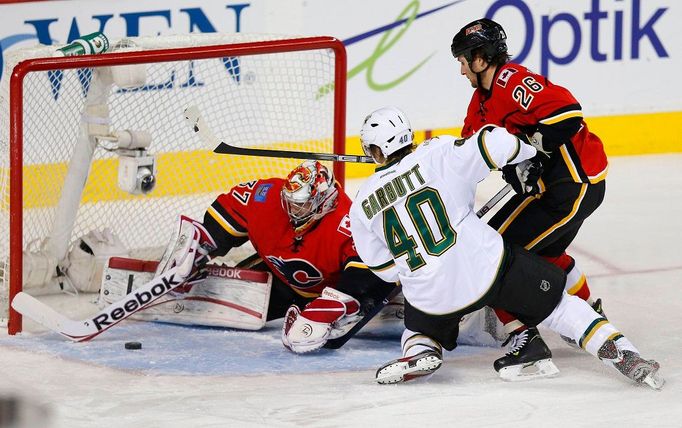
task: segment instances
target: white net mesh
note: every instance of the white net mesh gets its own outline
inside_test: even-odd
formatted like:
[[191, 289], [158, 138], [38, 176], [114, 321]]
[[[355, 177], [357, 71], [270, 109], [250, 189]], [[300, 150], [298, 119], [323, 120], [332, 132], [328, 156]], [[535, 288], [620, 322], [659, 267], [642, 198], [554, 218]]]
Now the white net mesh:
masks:
[[[39, 251], [50, 236], [58, 258], [79, 237], [94, 229], [110, 228], [136, 256], [151, 258], [158, 257], [158, 250], [164, 246], [179, 214], [201, 219], [205, 210], [215, 197], [237, 183], [262, 177], [283, 176], [301, 161], [292, 159], [217, 155], [204, 145], [183, 119], [183, 109], [195, 104], [217, 137], [234, 146], [298, 150], [333, 153], [334, 96], [327, 90], [334, 81], [335, 56], [331, 48], [268, 54], [230, 56], [208, 59], [193, 59], [192, 47], [261, 41], [287, 38], [262, 35], [226, 35], [200, 35], [127, 39], [118, 45], [135, 46], [132, 50], [186, 48], [182, 60], [144, 64], [145, 85], [126, 88], [111, 84], [111, 67], [29, 72], [23, 86], [23, 229], [21, 233], [24, 250]], [[132, 195], [117, 187], [119, 155], [104, 149], [112, 144], [104, 138], [94, 150], [82, 196], [72, 190], [64, 190], [70, 163], [84, 163], [73, 160], [88, 150], [81, 136], [88, 122], [92, 123], [89, 134], [101, 134], [127, 130], [146, 132], [152, 137], [148, 152], [155, 157], [157, 181], [153, 191], [145, 195]], [[1, 189], [0, 224], [9, 237], [9, 137], [8, 84], [11, 67], [24, 58], [52, 56], [55, 46], [19, 51], [6, 61], [2, 91], [0, 182]], [[9, 266], [9, 247], [5, 238], [0, 245], [0, 314], [7, 311], [8, 271], [17, 267]], [[77, 210], [57, 208], [76, 204]], [[86, 112], [86, 103], [94, 108]]]

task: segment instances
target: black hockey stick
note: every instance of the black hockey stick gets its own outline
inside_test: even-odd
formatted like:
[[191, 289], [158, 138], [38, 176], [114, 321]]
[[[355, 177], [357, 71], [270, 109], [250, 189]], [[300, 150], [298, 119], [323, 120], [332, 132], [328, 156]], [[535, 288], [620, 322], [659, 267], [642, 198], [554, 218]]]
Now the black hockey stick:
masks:
[[190, 106], [185, 109], [184, 114], [185, 118], [195, 133], [197, 133], [206, 146], [212, 148], [215, 153], [254, 156], [275, 157], [301, 159], [310, 159], [326, 161], [366, 163], [375, 163], [371, 157], [355, 155], [294, 151], [284, 150], [264, 149], [248, 148], [233, 146], [218, 139], [202, 119], [200, 110], [195, 106]]
[[501, 189], [487, 202], [476, 212], [477, 218], [482, 218], [486, 214], [501, 200], [512, 190], [511, 184], [507, 184]]
[[401, 292], [402, 287], [398, 285], [378, 304], [377, 304], [366, 314], [344, 335], [338, 338], [330, 339], [325, 343], [324, 348], [331, 349], [338, 349], [341, 347], [380, 312], [387, 304]]
[[[399, 285], [394, 289], [378, 304], [368, 313], [343, 336], [333, 339], [328, 340], [324, 346], [325, 348], [332, 349], [337, 349], [341, 347], [380, 312], [392, 299], [396, 297], [401, 290], [401, 286]], [[512, 190], [511, 184], [507, 184], [499, 191], [484, 205], [476, 212], [477, 217], [481, 218], [487, 213]]]

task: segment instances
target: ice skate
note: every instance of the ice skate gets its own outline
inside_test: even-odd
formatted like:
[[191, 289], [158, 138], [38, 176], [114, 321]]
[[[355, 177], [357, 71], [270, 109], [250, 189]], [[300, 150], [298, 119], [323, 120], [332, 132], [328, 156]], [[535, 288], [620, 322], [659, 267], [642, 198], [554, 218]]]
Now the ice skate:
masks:
[[552, 355], [551, 352], [538, 332], [536, 328], [529, 328], [520, 332], [511, 334], [508, 340], [510, 344], [509, 350], [505, 355], [494, 362], [494, 367], [502, 379], [508, 381], [519, 381], [545, 377], [549, 377], [557, 375], [560, 372], [551, 359]]
[[660, 367], [659, 363], [654, 360], [645, 360], [638, 353], [628, 350], [621, 350], [617, 345], [616, 341], [612, 340], [607, 340], [597, 352], [597, 356], [608, 365], [612, 366], [625, 376], [639, 384], [645, 384], [656, 390], [660, 390], [666, 381], [657, 373]]
[[400, 358], [389, 362], [377, 370], [376, 377], [376, 381], [381, 384], [388, 384], [404, 382], [429, 375], [435, 372], [442, 364], [442, 357], [440, 353], [434, 350], [427, 350], [413, 356]]

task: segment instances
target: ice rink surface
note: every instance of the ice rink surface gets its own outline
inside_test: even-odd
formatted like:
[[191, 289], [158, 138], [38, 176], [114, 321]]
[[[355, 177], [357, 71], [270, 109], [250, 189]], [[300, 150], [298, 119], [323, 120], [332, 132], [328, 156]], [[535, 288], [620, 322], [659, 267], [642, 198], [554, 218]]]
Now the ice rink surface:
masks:
[[[543, 331], [561, 373], [557, 378], [511, 383], [498, 379], [491, 363], [504, 352], [496, 347], [462, 347], [446, 355], [444, 366], [426, 381], [385, 386], [374, 383], [374, 371], [385, 361], [399, 356], [398, 331], [386, 331], [385, 337], [365, 333], [337, 351], [325, 351], [317, 355], [297, 356], [284, 351], [279, 340], [279, 324], [273, 322], [260, 332], [221, 331], [136, 322], [122, 323], [89, 343], [73, 345], [55, 334], [36, 331], [13, 338], [0, 333], [0, 395], [17, 397], [38, 408], [37, 420], [46, 410], [48, 422], [31, 422], [31, 427], [121, 427], [132, 428], [175, 427], [447, 427], [682, 427], [682, 253], [679, 246], [682, 241], [682, 154], [612, 158], [605, 201], [598, 211], [588, 219], [569, 251], [587, 275], [594, 296], [603, 298], [607, 316], [640, 350], [644, 357], [657, 359], [667, 383], [661, 392], [635, 385], [588, 354], [569, 347], [550, 331]], [[502, 186], [498, 178], [484, 181], [479, 188], [478, 205], [482, 204]], [[142, 351], [124, 351], [123, 342], [130, 340], [142, 341]], [[349, 183], [349, 194], [353, 195], [358, 183]]]

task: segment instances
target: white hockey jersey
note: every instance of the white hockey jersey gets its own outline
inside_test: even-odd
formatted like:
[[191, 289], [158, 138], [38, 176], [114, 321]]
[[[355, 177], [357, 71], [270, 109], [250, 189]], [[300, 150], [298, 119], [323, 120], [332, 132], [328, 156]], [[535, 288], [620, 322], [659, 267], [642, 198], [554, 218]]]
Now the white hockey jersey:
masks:
[[502, 260], [503, 246], [501, 235], [476, 216], [473, 208], [477, 184], [489, 175], [490, 171], [531, 158], [537, 153], [534, 148], [522, 142], [502, 128], [487, 127], [465, 140], [443, 135], [422, 143], [415, 151], [398, 162], [382, 166], [363, 184], [355, 198], [350, 211], [352, 233], [358, 253], [365, 263], [383, 280], [402, 283], [404, 296], [413, 307], [430, 314], [447, 314], [464, 309], [481, 298], [492, 285]]

